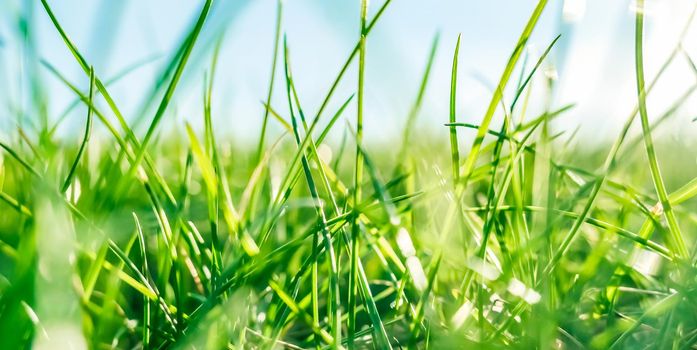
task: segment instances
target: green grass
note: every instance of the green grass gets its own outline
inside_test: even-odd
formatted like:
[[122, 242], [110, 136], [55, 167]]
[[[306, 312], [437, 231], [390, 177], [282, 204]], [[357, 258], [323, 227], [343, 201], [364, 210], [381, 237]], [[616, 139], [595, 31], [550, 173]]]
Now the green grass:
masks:
[[[263, 126], [254, 145], [231, 145], [215, 127], [222, 119], [213, 99], [222, 35], [212, 51], [203, 77], [200, 114], [189, 117], [193, 124], [173, 125], [178, 87], [214, 2], [202, 1], [200, 15], [163, 69], [135, 119], [130, 123], [109, 93], [110, 85], [152, 59], [133, 64], [109, 79], [101, 78], [72, 41], [46, 0], [41, 0], [44, 12], [84, 75], [80, 83], [70, 81], [48, 61], [42, 61], [37, 76], [58, 81], [75, 94], [62, 113], [46, 116], [45, 123], [3, 132], [0, 147], [0, 349], [37, 347], [251, 349], [428, 348], [693, 348], [697, 346], [696, 239], [697, 178], [690, 140], [672, 141], [661, 135], [665, 125], [673, 125], [697, 84], [684, 91], [660, 116], [648, 113], [652, 88], [679, 56], [693, 62], [682, 46], [692, 15], [676, 47], [653, 77], [643, 70], [643, 1], [638, 1], [634, 35], [637, 99], [619, 102], [632, 110], [612, 143], [591, 143], [557, 127], [573, 105], [552, 106], [538, 115], [530, 114], [532, 89], [548, 90], [556, 83], [541, 76], [554, 46], [565, 38], [556, 36], [540, 56], [524, 52], [548, 1], [540, 0], [530, 14], [480, 120], [458, 115], [458, 67], [461, 39], [436, 34], [424, 60], [422, 75], [402, 126], [402, 137], [378, 143], [365, 137], [363, 121], [374, 117], [364, 105], [366, 88], [374, 78], [365, 73], [372, 58], [367, 43], [381, 16], [390, 16], [390, 0], [369, 11], [368, 1], [362, 0], [354, 47], [332, 81], [322, 102], [312, 115], [294, 81], [291, 47], [298, 38], [284, 36], [282, 0], [277, 2], [269, 82], [257, 121]], [[430, 134], [417, 127], [436, 56], [449, 50], [454, 48], [449, 97], [449, 115], [419, 120], [438, 131]], [[70, 140], [56, 130], [78, 105], [86, 106], [81, 137]], [[355, 95], [335, 96], [338, 84], [353, 84]], [[45, 94], [33, 93], [35, 106], [46, 105]], [[141, 138], [137, 123], [150, 120]], [[283, 103], [272, 105], [278, 93]]]

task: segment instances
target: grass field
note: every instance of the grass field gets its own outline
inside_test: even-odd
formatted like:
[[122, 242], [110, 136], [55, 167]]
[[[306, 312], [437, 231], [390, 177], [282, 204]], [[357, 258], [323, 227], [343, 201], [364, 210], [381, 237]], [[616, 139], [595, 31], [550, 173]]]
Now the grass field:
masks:
[[[82, 83], [71, 82], [47, 61], [38, 70], [75, 92], [72, 107], [87, 106], [79, 143], [55, 131], [64, 118], [44, 113], [33, 117], [31, 126], [2, 132], [0, 172], [0, 349], [173, 348], [197, 349], [454, 348], [653, 348], [688, 349], [697, 346], [697, 270], [695, 266], [697, 171], [693, 141], [667, 139], [661, 130], [671, 126], [697, 85], [676, 98], [673, 106], [660, 115], [649, 115], [646, 105], [654, 85], [677, 58], [691, 60], [680, 44], [655, 75], [643, 74], [643, 0], [638, 0], [634, 36], [636, 99], [627, 101], [623, 125], [608, 142], [588, 142], [551, 125], [575, 106], [553, 104], [540, 115], [529, 113], [533, 88], [544, 90], [555, 83], [540, 76], [558, 36], [539, 57], [527, 54], [526, 45], [548, 2], [539, 0], [505, 66], [484, 114], [472, 125], [457, 114], [459, 38], [437, 38], [425, 58], [421, 83], [408, 98], [411, 110], [400, 126], [402, 138], [378, 142], [364, 138], [364, 97], [370, 32], [389, 11], [390, 0], [362, 5], [355, 44], [320, 106], [304, 106], [293, 81], [290, 41], [283, 36], [282, 1], [278, 5], [273, 63], [263, 115], [249, 115], [264, 122], [254, 145], [234, 145], [216, 132], [215, 84], [218, 49], [212, 52], [202, 90], [199, 127], [171, 124], [176, 89], [209, 13], [212, 0], [203, 1], [200, 16], [156, 83], [140, 128], [130, 124], [109, 92], [110, 80], [99, 75], [72, 42], [47, 0], [41, 0], [42, 9], [84, 73]], [[453, 55], [449, 114], [427, 121], [443, 133], [423, 132], [416, 127], [435, 55]], [[356, 85], [352, 96], [338, 96], [333, 92], [341, 81]], [[271, 105], [273, 95], [283, 96], [284, 104]], [[33, 104], [43, 106], [42, 94], [35, 94]], [[684, 73], [690, 80], [697, 70]]]

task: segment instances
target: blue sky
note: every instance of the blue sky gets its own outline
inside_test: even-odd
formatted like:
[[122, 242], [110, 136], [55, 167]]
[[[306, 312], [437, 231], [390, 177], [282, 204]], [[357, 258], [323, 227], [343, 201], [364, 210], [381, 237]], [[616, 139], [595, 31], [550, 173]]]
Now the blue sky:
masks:
[[[470, 0], [444, 1], [394, 0], [368, 39], [367, 70], [366, 135], [375, 139], [398, 135], [418, 86], [433, 36], [439, 31], [441, 40], [419, 124], [440, 134], [447, 119], [450, 69], [457, 33], [462, 33], [458, 95], [458, 119], [476, 123], [483, 112], [492, 90], [536, 1], [530, 0]], [[628, 0], [550, 0], [528, 48], [532, 63], [557, 34], [563, 34], [544, 71], [558, 76], [552, 107], [576, 102], [575, 110], [557, 121], [556, 128], [570, 131], [581, 125], [581, 136], [613, 137], [635, 101], [632, 2]], [[154, 59], [110, 88], [127, 117], [135, 113], [145, 92], [197, 15], [203, 1], [179, 0], [54, 0], [49, 2], [65, 29], [104, 81], [128, 65], [150, 58]], [[263, 112], [260, 102], [266, 94], [271, 58], [276, 0], [218, 0], [176, 97], [165, 124], [181, 126], [183, 119], [196, 123], [200, 118], [201, 84], [214, 38], [222, 31], [226, 32], [216, 80], [214, 115], [220, 130], [244, 141], [255, 140]], [[283, 27], [290, 45], [294, 73], [305, 110], [314, 112], [358, 37], [358, 0], [284, 0]], [[8, 112], [25, 93], [27, 64], [16, 26], [18, 16], [30, 12], [39, 57], [51, 63], [78, 85], [86, 89], [87, 79], [66, 49], [38, 1], [0, 0], [0, 80], [7, 82], [0, 87], [3, 130], [17, 122]], [[648, 0], [646, 56], [647, 75], [651, 78], [675, 44], [680, 30], [694, 5], [694, 0]], [[678, 59], [649, 100], [649, 111], [656, 116], [695, 81], [684, 59]], [[49, 112], [54, 118], [73, 100], [71, 93], [41, 67], [42, 81], [50, 97]], [[356, 71], [352, 68], [335, 96], [333, 107], [356, 90]], [[695, 129], [691, 121], [697, 111], [693, 98], [676, 117], [687, 126], [674, 132], [682, 133]], [[547, 103], [542, 79], [534, 83], [532, 111], [541, 110]], [[76, 109], [62, 129], [66, 134], [79, 133], [84, 110]], [[281, 113], [287, 111], [282, 83], [279, 79], [273, 104]], [[684, 50], [697, 58], [696, 32], [691, 30]], [[382, 2], [372, 0], [370, 8], [373, 14]]]

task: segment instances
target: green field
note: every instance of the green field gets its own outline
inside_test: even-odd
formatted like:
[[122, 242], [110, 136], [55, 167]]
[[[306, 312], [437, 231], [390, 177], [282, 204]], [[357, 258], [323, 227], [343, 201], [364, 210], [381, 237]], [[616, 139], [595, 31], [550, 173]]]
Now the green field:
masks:
[[[236, 144], [216, 128], [217, 48], [210, 53], [195, 125], [174, 123], [177, 88], [210, 10], [211, 0], [202, 4], [200, 16], [155, 85], [142, 126], [131, 125], [109, 93], [110, 78], [99, 76], [72, 41], [46, 0], [39, 6], [84, 74], [81, 82], [72, 82], [46, 60], [37, 69], [74, 92], [72, 108], [86, 108], [79, 139], [63, 137], [57, 129], [65, 120], [59, 115], [39, 115], [29, 127], [2, 131], [0, 161], [0, 349], [39, 348], [199, 349], [402, 348], [514, 348], [527, 349], [628, 348], [690, 349], [697, 346], [697, 269], [695, 262], [697, 230], [697, 165], [693, 140], [666, 137], [665, 129], [681, 127], [676, 119], [695, 86], [682, 95], [662, 114], [650, 115], [646, 105], [653, 87], [677, 58], [691, 60], [680, 42], [658, 72], [644, 75], [643, 0], [638, 0], [633, 40], [636, 99], [616, 102], [630, 111], [608, 141], [590, 141], [552, 123], [576, 106], [551, 106], [538, 115], [531, 112], [532, 89], [549, 89], [542, 72], [558, 37], [538, 57], [528, 54], [525, 46], [548, 2], [539, 0], [511, 53], [484, 113], [469, 124], [457, 113], [459, 38], [435, 37], [432, 52], [423, 53], [425, 66], [412, 68], [424, 74], [420, 85], [406, 98], [409, 113], [397, 127], [402, 137], [374, 141], [364, 137], [364, 101], [370, 32], [389, 13], [390, 0], [362, 5], [355, 45], [319, 106], [304, 106], [293, 80], [290, 42], [283, 34], [281, 1], [276, 16], [274, 55], [263, 114], [247, 116], [264, 124], [254, 144]], [[435, 55], [453, 55], [449, 116], [433, 116], [428, 121], [438, 133], [417, 128]], [[352, 96], [334, 94], [339, 83], [354, 84]], [[36, 93], [31, 103], [45, 105], [45, 96]], [[684, 73], [693, 80], [697, 69]]]

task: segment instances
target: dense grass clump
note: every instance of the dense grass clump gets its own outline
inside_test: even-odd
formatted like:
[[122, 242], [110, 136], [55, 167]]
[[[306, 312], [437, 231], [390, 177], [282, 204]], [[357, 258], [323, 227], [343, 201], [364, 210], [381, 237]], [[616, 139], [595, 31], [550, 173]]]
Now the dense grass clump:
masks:
[[[356, 44], [320, 106], [304, 106], [293, 81], [290, 40], [282, 35], [282, 4], [279, 0], [270, 80], [258, 145], [233, 145], [215, 132], [213, 98], [218, 49], [213, 50], [204, 83], [201, 113], [202, 129], [180, 124], [163, 133], [179, 82], [213, 3], [205, 0], [199, 17], [157, 83], [145, 115], [148, 127], [137, 133], [109, 93], [109, 87], [71, 41], [46, 0], [40, 0], [45, 13], [82, 70], [90, 88], [84, 92], [46, 61], [41, 69], [63, 82], [88, 109], [79, 144], [65, 139], [55, 131], [62, 119], [47, 115], [30, 130], [11, 130], [0, 142], [0, 348], [168, 348], [378, 348], [691, 348], [697, 345], [697, 303], [695, 253], [697, 222], [693, 197], [697, 194], [696, 164], [665, 155], [692, 152], [658, 137], [655, 132], [679, 111], [694, 89], [687, 90], [663, 116], [649, 115], [645, 104], [653, 86], [678, 55], [690, 58], [678, 44], [656, 76], [645, 77], [643, 66], [643, 0], [637, 1], [635, 33], [636, 100], [626, 102], [633, 109], [611, 143], [589, 145], [552, 126], [551, 120], [563, 116], [573, 105], [553, 106], [536, 116], [528, 113], [533, 83], [545, 80], [538, 76], [559, 36], [539, 57], [525, 56], [525, 46], [548, 2], [538, 1], [477, 124], [464, 123], [456, 113], [459, 41], [436, 37], [401, 137], [387, 142], [390, 147], [373, 147], [363, 134], [365, 73], [371, 29], [390, 11], [387, 0], [369, 18], [367, 0], [362, 1]], [[414, 129], [436, 53], [451, 45], [453, 56], [449, 115], [430, 121], [450, 137], [440, 140]], [[334, 96], [340, 81], [355, 81], [354, 96]], [[285, 104], [272, 106], [273, 94], [282, 94]], [[350, 65], [356, 65], [358, 76], [346, 76]], [[97, 127], [105, 137], [90, 137]], [[356, 115], [345, 112], [354, 103]], [[284, 131], [273, 134], [273, 123]]]

